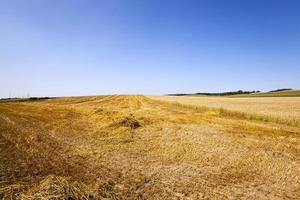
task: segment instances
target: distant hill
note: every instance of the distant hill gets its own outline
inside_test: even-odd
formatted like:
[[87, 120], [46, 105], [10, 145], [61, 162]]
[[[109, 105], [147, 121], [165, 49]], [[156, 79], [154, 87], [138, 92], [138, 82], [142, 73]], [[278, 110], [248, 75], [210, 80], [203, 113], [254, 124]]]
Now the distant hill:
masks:
[[300, 97], [300, 90], [296, 90], [288, 89], [290, 90], [286, 90], [272, 91], [263, 93], [259, 93], [244, 95], [238, 95], [230, 96], [234, 98], [235, 97]]
[[168, 94], [168, 96], [219, 96], [235, 98], [236, 97], [300, 97], [300, 90], [286, 89], [277, 89], [268, 92], [252, 91], [244, 91], [240, 90], [238, 91], [234, 91], [219, 93], [203, 93], [185, 94]]

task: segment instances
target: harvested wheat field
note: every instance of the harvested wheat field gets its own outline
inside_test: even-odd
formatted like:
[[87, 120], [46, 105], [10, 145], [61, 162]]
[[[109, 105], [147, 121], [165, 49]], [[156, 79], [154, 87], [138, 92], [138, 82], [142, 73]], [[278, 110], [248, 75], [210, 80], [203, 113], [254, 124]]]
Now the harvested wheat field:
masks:
[[[230, 104], [216, 99], [217, 108], [204, 107], [215, 100], [209, 99], [210, 103], [196, 102], [190, 104], [177, 96], [176, 102], [170, 102], [169, 97], [157, 97], [114, 95], [108, 96], [60, 98], [31, 101], [0, 102], [0, 194], [3, 199], [110, 199], [116, 200], [135, 199], [278, 199], [300, 199], [300, 146], [299, 99], [289, 100], [282, 98], [267, 100], [263, 98], [258, 100], [248, 99], [244, 102]], [[257, 112], [249, 107], [252, 103], [257, 106]], [[271, 113], [278, 113], [279, 106], [282, 111], [279, 115]]]

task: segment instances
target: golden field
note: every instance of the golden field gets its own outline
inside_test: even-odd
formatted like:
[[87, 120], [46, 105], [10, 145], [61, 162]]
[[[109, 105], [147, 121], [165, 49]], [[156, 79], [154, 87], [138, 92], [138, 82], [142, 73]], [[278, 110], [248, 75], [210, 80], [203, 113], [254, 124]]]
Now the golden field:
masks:
[[153, 96], [154, 99], [163, 100], [171, 102], [175, 102], [192, 105], [199, 106], [199, 105], [214, 108], [223, 108], [228, 110], [242, 112], [257, 115], [263, 115], [289, 121], [295, 121], [300, 124], [300, 97], [249, 97], [245, 98], [243, 97], [239, 98], [217, 97], [204, 97], [182, 96]]
[[114, 95], [110, 96], [58, 98], [54, 99], [18, 102], [0, 102], [0, 199], [111, 199], [115, 200], [136, 199], [281, 199], [300, 199], [300, 109], [299, 98], [258, 98], [232, 99], [214, 98], [204, 99], [197, 97], [160, 97], [132, 95]]

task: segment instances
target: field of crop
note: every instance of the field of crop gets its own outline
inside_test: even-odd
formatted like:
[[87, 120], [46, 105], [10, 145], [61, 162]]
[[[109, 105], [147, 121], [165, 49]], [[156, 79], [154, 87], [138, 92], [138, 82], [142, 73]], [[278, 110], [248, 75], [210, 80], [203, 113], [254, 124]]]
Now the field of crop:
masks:
[[278, 91], [262, 92], [258, 92], [246, 94], [234, 94], [238, 92], [234, 92], [216, 93], [199, 93], [175, 94], [169, 94], [169, 96], [187, 96], [206, 97], [220, 97], [220, 96], [224, 97], [235, 98], [239, 98], [244, 97], [242, 98], [257, 97], [300, 97], [300, 90], [287, 89], [289, 90]]
[[299, 199], [300, 195], [300, 98], [257, 98], [224, 100], [220, 98], [211, 98], [203, 100], [186, 99], [191, 97], [150, 97], [135, 95], [113, 95], [111, 96], [81, 97], [60, 98], [18, 102], [2, 101], [0, 107], [0, 199], [111, 199], [115, 200], [136, 199], [284, 199]]
[[172, 102], [177, 102], [190, 105], [211, 107], [212, 108], [221, 108], [226, 109], [232, 111], [242, 112], [246, 114], [261, 115], [273, 118], [281, 119], [283, 121], [287, 121], [294, 122], [300, 124], [300, 97], [261, 97], [259, 98], [255, 97], [239, 98], [217, 97], [206, 97], [184, 96], [155, 96], [154, 99], [162, 100]]
[[231, 97], [300, 97], [300, 90], [285, 90], [283, 91], [279, 91], [258, 93], [244, 94], [238, 95], [234, 95]]

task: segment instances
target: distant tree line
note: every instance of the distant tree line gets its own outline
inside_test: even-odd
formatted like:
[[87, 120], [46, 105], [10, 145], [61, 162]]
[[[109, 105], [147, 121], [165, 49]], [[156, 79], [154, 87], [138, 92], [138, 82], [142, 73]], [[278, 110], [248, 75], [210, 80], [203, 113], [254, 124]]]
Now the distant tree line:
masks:
[[51, 99], [51, 97], [30, 97], [29, 100], [34, 100], [32, 101], [37, 100], [44, 100]]
[[239, 90], [237, 91], [233, 91], [218, 93], [195, 93], [198, 95], [205, 95], [220, 96], [226, 96], [231, 95], [246, 94], [257, 93], [261, 91], [247, 91]]
[[283, 89], [279, 89], [268, 91], [271, 92], [277, 92], [284, 91], [293, 90], [290, 88], [281, 88]]
[[14, 101], [18, 102], [31, 101], [35, 101], [46, 100], [54, 98], [55, 97], [32, 97], [28, 98], [0, 98], [0, 101]]
[[[215, 96], [223, 96], [234, 95], [245, 94], [258, 93], [261, 91], [254, 91], [256, 90], [251, 91], [247, 91], [240, 90], [236, 91], [232, 91], [219, 93], [195, 93], [191, 95], [200, 95]], [[170, 96], [181, 96], [190, 95], [192, 94], [167, 94]]]

